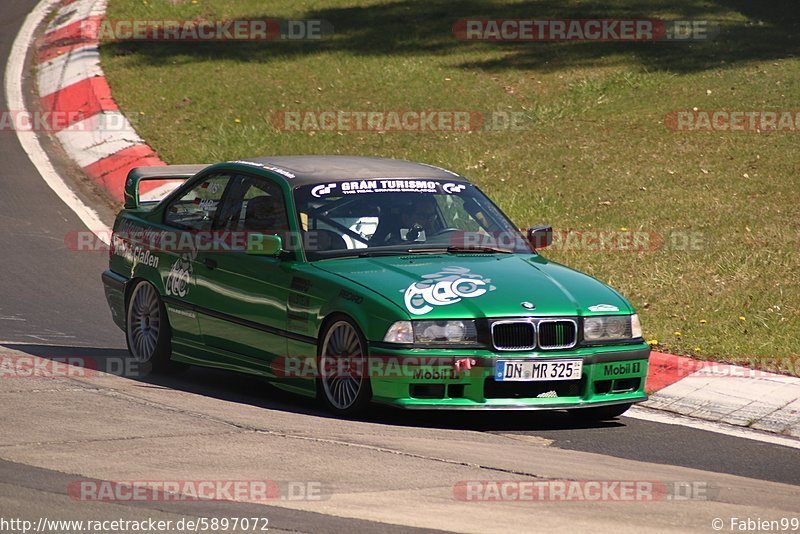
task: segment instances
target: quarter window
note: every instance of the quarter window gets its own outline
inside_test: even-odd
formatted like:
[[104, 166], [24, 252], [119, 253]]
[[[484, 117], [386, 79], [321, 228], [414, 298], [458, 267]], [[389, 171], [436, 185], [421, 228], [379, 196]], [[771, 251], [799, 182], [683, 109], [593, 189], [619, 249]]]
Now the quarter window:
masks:
[[180, 198], [171, 202], [166, 211], [165, 224], [196, 230], [210, 230], [216, 216], [221, 199], [230, 181], [230, 177], [226, 175], [212, 175], [202, 180]]

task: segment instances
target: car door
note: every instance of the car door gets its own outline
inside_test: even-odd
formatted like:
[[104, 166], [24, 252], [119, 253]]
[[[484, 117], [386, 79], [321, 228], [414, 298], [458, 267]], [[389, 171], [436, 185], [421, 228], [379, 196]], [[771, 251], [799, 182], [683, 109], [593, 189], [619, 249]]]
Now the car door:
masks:
[[[203, 296], [197, 289], [196, 278], [197, 266], [197, 247], [198, 237], [210, 233], [222, 198], [231, 181], [231, 175], [215, 173], [202, 178], [181, 195], [169, 202], [164, 211], [164, 220], [160, 230], [163, 232], [159, 252], [162, 257], [159, 263], [159, 273], [164, 283], [164, 299], [168, 312], [171, 327], [178, 338], [173, 342], [185, 342], [199, 344], [203, 342], [195, 309], [204, 305]], [[181, 352], [188, 351], [175, 347]]]
[[244, 247], [248, 233], [255, 232], [287, 236], [289, 228], [285, 197], [279, 184], [266, 178], [250, 176], [237, 176], [226, 192], [214, 228], [216, 246], [198, 252], [196, 274], [199, 293], [209, 309], [199, 315], [200, 328], [206, 345], [220, 350], [230, 368], [269, 372], [270, 361], [287, 353], [287, 303], [293, 261], [268, 256], [248, 255]]

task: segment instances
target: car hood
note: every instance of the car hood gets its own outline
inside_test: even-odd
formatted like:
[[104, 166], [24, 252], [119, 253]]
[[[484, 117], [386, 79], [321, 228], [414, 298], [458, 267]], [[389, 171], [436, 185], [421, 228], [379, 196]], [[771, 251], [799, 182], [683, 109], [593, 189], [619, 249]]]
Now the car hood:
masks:
[[407, 312], [411, 318], [432, 319], [525, 316], [578, 316], [633, 313], [633, 309], [619, 293], [594, 278], [536, 255], [498, 254], [451, 254], [435, 255], [414, 254], [416, 255], [363, 258], [347, 258], [314, 262], [318, 268], [345, 278], [385, 297]]

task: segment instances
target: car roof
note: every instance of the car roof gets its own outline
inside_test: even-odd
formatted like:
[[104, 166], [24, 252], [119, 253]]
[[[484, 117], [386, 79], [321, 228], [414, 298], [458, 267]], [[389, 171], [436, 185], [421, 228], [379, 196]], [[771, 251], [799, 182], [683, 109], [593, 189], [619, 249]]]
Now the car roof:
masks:
[[236, 163], [260, 166], [285, 177], [290, 185], [295, 186], [350, 180], [371, 179], [422, 179], [467, 182], [466, 179], [453, 172], [428, 164], [386, 158], [353, 156], [275, 156], [241, 160]]

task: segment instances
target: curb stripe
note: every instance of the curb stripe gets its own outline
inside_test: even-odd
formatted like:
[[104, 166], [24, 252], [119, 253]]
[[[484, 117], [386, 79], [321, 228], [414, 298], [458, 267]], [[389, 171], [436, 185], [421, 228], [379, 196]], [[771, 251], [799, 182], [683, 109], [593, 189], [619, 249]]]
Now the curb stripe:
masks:
[[97, 47], [99, 43], [95, 41], [88, 41], [84, 42], [69, 42], [65, 45], [63, 42], [55, 43], [51, 45], [38, 48], [36, 52], [36, 63], [39, 64], [51, 61], [58, 57], [68, 54], [76, 49], [90, 45]]
[[48, 34], [63, 35], [70, 31], [75, 32], [74, 27], [80, 28], [82, 22], [98, 18], [103, 18], [105, 13], [107, 4], [106, 0], [78, 0], [73, 2], [61, 3], [54, 19], [48, 26], [46, 32]]
[[99, 49], [94, 45], [86, 45], [72, 50], [68, 53], [54, 58], [40, 65], [37, 79], [40, 96], [44, 97], [60, 91], [69, 86], [89, 78], [103, 76], [103, 72], [100, 66], [100, 60]]
[[710, 362], [705, 362], [686, 357], [677, 356], [658, 352], [651, 352], [649, 363], [649, 369], [646, 384], [646, 392], [652, 393], [660, 390], [683, 379], [702, 368], [710, 364]]
[[98, 29], [103, 19], [103, 16], [91, 16], [74, 22], [70, 22], [58, 28], [51, 30], [49, 28], [42, 41], [41, 47], [50, 47], [69, 42], [82, 42], [87, 43], [91, 42], [98, 43]]
[[[123, 199], [124, 183], [128, 172], [133, 166], [166, 165], [140, 137], [114, 101], [100, 63], [98, 31], [106, 11], [106, 0], [65, 0], [59, 4], [54, 20], [49, 26], [37, 55], [39, 65], [38, 86], [43, 110], [62, 113], [66, 117], [73, 115], [77, 119], [55, 134], [69, 156], [97, 183], [119, 202]], [[143, 185], [142, 193], [164, 184], [156, 182]]]
[[120, 111], [100, 113], [74, 124], [68, 129], [55, 134], [67, 152], [82, 167], [86, 167], [111, 156], [117, 152], [138, 144], [144, 144], [143, 140], [137, 135], [130, 124]]
[[[57, 113], [63, 113], [65, 117], [72, 114], [80, 120], [91, 117], [101, 112], [110, 112], [119, 110], [111, 95], [111, 91], [104, 77], [95, 77], [83, 80], [64, 89], [42, 98], [41, 102], [45, 111]], [[77, 120], [70, 123], [64, 123], [65, 128], [73, 125]]]
[[[90, 175], [116, 199], [123, 198], [125, 180], [130, 169], [136, 166], [161, 166], [166, 165], [147, 144], [140, 143], [115, 153], [110, 156], [85, 167], [84, 170]], [[140, 194], [159, 186], [162, 182], [148, 182], [141, 185]]]

